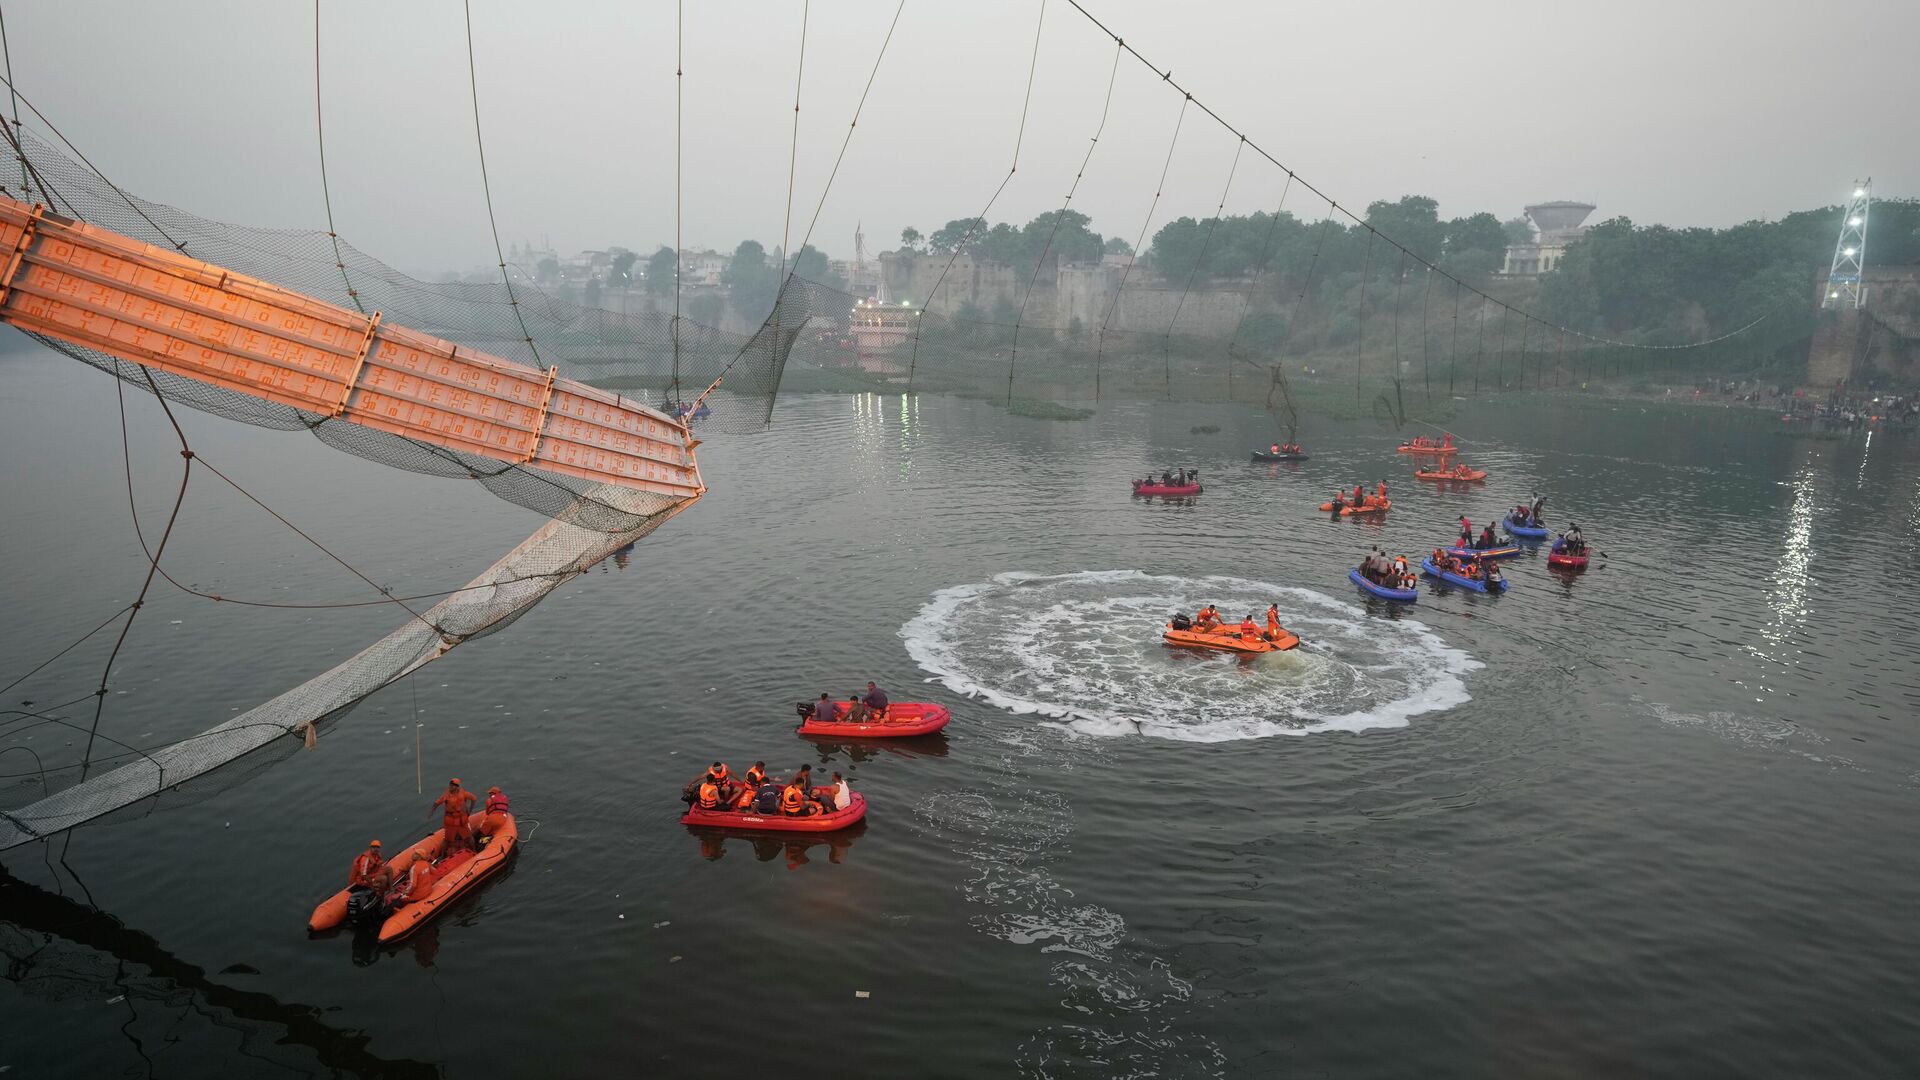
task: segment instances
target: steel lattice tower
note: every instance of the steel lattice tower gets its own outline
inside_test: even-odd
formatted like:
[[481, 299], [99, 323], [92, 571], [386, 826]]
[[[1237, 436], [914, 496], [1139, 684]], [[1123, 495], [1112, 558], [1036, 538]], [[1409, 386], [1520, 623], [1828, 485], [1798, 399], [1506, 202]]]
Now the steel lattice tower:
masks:
[[1862, 279], [1869, 214], [1871, 178], [1857, 183], [1843, 217], [1829, 276], [1828, 291], [1823, 301], [1823, 308], [1857, 309], [1864, 304], [1865, 292]]

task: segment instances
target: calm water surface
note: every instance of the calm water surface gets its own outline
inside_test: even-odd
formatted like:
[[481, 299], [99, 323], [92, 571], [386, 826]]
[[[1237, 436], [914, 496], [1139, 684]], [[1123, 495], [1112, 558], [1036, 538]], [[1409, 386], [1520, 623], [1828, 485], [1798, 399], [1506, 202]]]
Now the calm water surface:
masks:
[[[633, 552], [566, 587], [502, 635], [474, 643], [357, 708], [318, 744], [183, 794], [167, 808], [4, 856], [0, 1068], [12, 1075], [720, 1075], [791, 1059], [844, 1076], [1899, 1076], [1920, 1060], [1920, 940], [1917, 911], [1920, 466], [1911, 443], [1787, 439], [1724, 414], [1585, 408], [1521, 415], [1479, 406], [1457, 425], [1495, 481], [1464, 493], [1415, 484], [1386, 427], [1315, 425], [1307, 464], [1248, 465], [1246, 450], [1271, 438], [1261, 415], [1206, 407], [1111, 406], [1089, 423], [1035, 422], [955, 399], [819, 396], [783, 401], [774, 431], [702, 448], [712, 494]], [[0, 552], [7, 565], [0, 673], [8, 682], [128, 602], [145, 568], [129, 526], [113, 383], [68, 361], [36, 353], [0, 365]], [[289, 435], [184, 414], [196, 450], [372, 577], [404, 594], [456, 586], [539, 524], [475, 486], [396, 473]], [[114, 671], [102, 731], [139, 746], [204, 729], [349, 655], [396, 623], [390, 608], [262, 608], [210, 603], [158, 585]], [[305, 938], [303, 920], [368, 838], [407, 842], [431, 827], [427, 801], [449, 775], [507, 788], [530, 836], [511, 869], [397, 951]], [[1365, 603], [1344, 574], [1366, 545], [1417, 554], [1537, 489], [1605, 553], [1584, 576], [1555, 577], [1536, 553], [1512, 563], [1506, 597], [1429, 591], [1408, 611]], [[366, 600], [368, 587], [205, 473], [196, 476], [165, 564], [180, 581], [234, 598], [297, 604]], [[713, 758], [846, 771], [874, 808], [865, 828], [828, 842], [705, 836], [677, 824], [679, 785]], [[857, 747], [798, 739], [790, 702], [867, 681], [955, 710], [945, 738]], [[1167, 651], [1154, 636], [1166, 612], [1210, 601], [1235, 614], [1276, 602], [1303, 649], [1252, 661]], [[152, 402], [129, 395], [135, 485], [149, 530], [165, 516], [181, 461]], [[8, 709], [88, 695], [111, 642], [103, 635], [6, 693]], [[1397, 502], [1385, 524], [1336, 522], [1309, 511], [1338, 485], [1385, 476]], [[1177, 464], [1201, 468], [1207, 492], [1188, 504], [1129, 499], [1127, 476]], [[66, 765], [85, 736], [44, 726], [1, 743]], [[0, 752], [0, 807], [34, 797], [33, 754]]]

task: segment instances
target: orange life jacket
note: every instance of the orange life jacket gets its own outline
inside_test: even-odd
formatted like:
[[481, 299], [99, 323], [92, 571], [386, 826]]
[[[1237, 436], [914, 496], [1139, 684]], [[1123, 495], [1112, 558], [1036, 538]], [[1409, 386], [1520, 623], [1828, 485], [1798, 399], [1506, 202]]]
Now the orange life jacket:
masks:
[[786, 814], [799, 814], [804, 812], [807, 800], [805, 793], [797, 784], [791, 784], [783, 790], [781, 801], [782, 812]]
[[719, 787], [709, 779], [701, 784], [698, 794], [699, 807], [703, 809], [716, 809], [719, 805]]
[[765, 770], [757, 766], [750, 768], [745, 776], [745, 781], [748, 785], [757, 786], [765, 782], [766, 776]]
[[1251, 618], [1244, 619], [1240, 627], [1241, 636], [1245, 639], [1252, 639], [1258, 636], [1258, 628]]
[[385, 866], [384, 860], [377, 854], [366, 852], [355, 858], [350, 871], [350, 885], [367, 886], [375, 885]]

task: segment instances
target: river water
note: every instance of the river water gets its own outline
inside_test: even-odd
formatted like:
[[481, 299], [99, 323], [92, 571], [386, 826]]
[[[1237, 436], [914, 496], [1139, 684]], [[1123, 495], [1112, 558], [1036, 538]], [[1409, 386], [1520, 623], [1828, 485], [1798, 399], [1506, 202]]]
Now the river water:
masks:
[[[471, 644], [361, 706], [304, 751], [188, 792], [173, 807], [6, 854], [0, 1068], [16, 1075], [728, 1076], [775, 1061], [844, 1076], [1895, 1076], [1919, 1061], [1919, 800], [1920, 466], [1910, 442], [1800, 440], [1721, 412], [1500, 403], [1466, 407], [1456, 426], [1495, 481], [1463, 493], [1416, 484], [1388, 426], [1313, 424], [1306, 464], [1248, 465], [1271, 433], [1257, 411], [1117, 404], [1086, 423], [1034, 421], [959, 399], [821, 395], [782, 400], [773, 431], [702, 447], [711, 494], [632, 553], [567, 586], [504, 633]], [[130, 529], [112, 380], [37, 352], [0, 365], [0, 551], [7, 565], [0, 673], [10, 682], [128, 602], [146, 566]], [[473, 485], [395, 473], [319, 445], [184, 412], [195, 451], [368, 575], [402, 595], [456, 586], [539, 523]], [[158, 583], [115, 668], [100, 730], [140, 746], [199, 731], [342, 659], [398, 622], [391, 608], [246, 607], [195, 599]], [[512, 868], [398, 950], [306, 938], [302, 922], [368, 838], [407, 843], [433, 825], [426, 805], [449, 774], [509, 791], [528, 837]], [[367, 600], [368, 587], [219, 481], [196, 474], [165, 563], [178, 580], [225, 596], [293, 605]], [[1555, 577], [1538, 554], [1516, 560], [1501, 598], [1431, 590], [1405, 611], [1364, 602], [1344, 573], [1367, 545], [1415, 555], [1537, 490], [1604, 553], [1584, 575]], [[712, 760], [844, 771], [871, 802], [870, 821], [842, 838], [799, 842], [701, 835], [677, 824], [679, 785]], [[953, 708], [944, 738], [854, 747], [797, 738], [791, 702], [864, 686]], [[1155, 637], [1166, 613], [1212, 601], [1234, 616], [1275, 602], [1303, 648], [1253, 660], [1169, 651]], [[128, 394], [132, 473], [150, 538], [168, 510], [181, 458], [153, 401]], [[89, 695], [112, 638], [100, 635], [5, 695], [30, 710]], [[1310, 510], [1338, 485], [1384, 477], [1396, 501], [1386, 523], [1335, 521]], [[1207, 491], [1189, 503], [1130, 499], [1128, 476], [1180, 465], [1200, 468]], [[0, 744], [69, 764], [85, 734], [44, 726]], [[0, 752], [0, 807], [33, 798], [32, 754]], [[61, 711], [85, 728], [91, 701]]]

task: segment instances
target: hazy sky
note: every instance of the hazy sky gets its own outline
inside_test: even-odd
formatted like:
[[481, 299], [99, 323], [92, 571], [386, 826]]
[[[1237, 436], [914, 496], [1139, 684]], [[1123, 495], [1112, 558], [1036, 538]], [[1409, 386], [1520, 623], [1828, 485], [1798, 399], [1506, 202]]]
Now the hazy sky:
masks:
[[[1352, 207], [1413, 192], [1437, 197], [1444, 216], [1486, 209], [1508, 218], [1532, 201], [1572, 197], [1644, 223], [1723, 225], [1841, 200], [1854, 177], [1871, 174], [1880, 195], [1920, 194], [1920, 65], [1912, 62], [1920, 15], [1916, 0], [1864, 0], [1839, 13], [1772, 0], [1300, 4], [1263, 0], [1081, 0], [1099, 17], [1301, 175]], [[296, 0], [14, 0], [5, 11], [14, 72], [21, 88], [116, 181], [135, 192], [222, 220], [277, 227], [324, 227], [314, 132], [314, 5]], [[473, 0], [475, 48], [493, 194], [504, 242], [547, 238], [563, 252], [618, 243], [646, 251], [674, 236], [674, 4], [660, 0]], [[338, 230], [368, 252], [421, 275], [491, 263], [470, 110], [461, 4], [452, 0], [321, 0], [323, 83], [329, 168]], [[909, 1], [813, 240], [830, 254], [850, 255], [855, 221], [864, 221], [870, 250], [892, 247], [906, 224], [925, 231], [979, 211], [1011, 165], [1040, 0]], [[746, 235], [775, 246], [782, 236], [801, 15], [799, 0], [693, 0], [685, 5], [684, 236], [688, 246], [728, 247]], [[1020, 167], [991, 216], [1019, 223], [1060, 204], [1098, 121], [1114, 46], [1064, 0], [1048, 0]], [[793, 241], [806, 229], [897, 0], [815, 0], [807, 35]], [[1135, 59], [1123, 58], [1107, 127], [1075, 203], [1104, 234], [1139, 235], [1181, 100]], [[1218, 202], [1235, 144], [1196, 110], [1189, 112], [1153, 227], [1178, 214], [1206, 215]], [[1273, 207], [1284, 175], [1247, 154], [1228, 198], [1229, 212]], [[1286, 205], [1306, 217], [1325, 211], [1296, 190]]]

